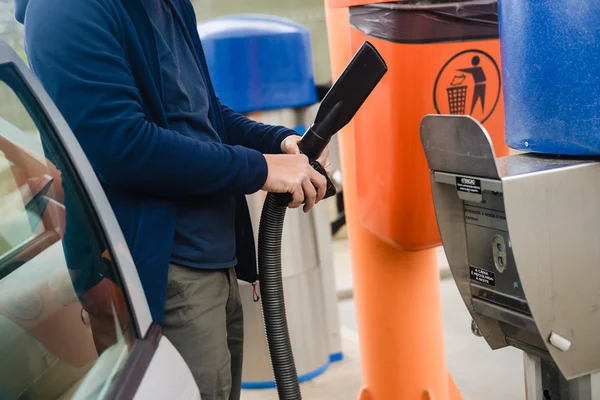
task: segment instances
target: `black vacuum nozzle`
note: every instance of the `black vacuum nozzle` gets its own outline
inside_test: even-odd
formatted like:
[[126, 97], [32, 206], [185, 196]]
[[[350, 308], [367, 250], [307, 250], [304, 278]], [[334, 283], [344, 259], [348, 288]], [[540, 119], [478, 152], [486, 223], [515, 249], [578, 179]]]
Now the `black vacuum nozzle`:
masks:
[[[320, 173], [327, 177], [327, 184], [326, 193], [324, 199], [336, 195], [336, 188], [328, 177], [324, 168], [316, 161], [327, 146], [333, 136], [341, 129], [349, 123], [388, 70], [383, 58], [369, 42], [364, 42], [333, 86], [328, 91], [320, 105], [315, 120], [305, 133], [298, 144], [300, 151], [308, 157], [312, 166]], [[277, 203], [282, 207], [287, 206], [292, 200], [291, 194], [287, 193], [277, 194]]]
[[317, 159], [328, 144], [332, 136], [349, 123], [388, 70], [386, 63], [373, 45], [365, 41], [338, 79], [325, 96], [320, 106], [313, 124], [306, 132], [299, 144], [300, 150], [312, 160]]

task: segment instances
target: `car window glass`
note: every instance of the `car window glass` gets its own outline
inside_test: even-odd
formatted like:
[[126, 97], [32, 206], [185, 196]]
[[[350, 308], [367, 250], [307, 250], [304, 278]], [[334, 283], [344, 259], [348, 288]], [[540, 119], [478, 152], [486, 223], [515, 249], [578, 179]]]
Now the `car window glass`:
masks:
[[77, 174], [49, 123], [29, 91], [25, 89], [19, 74], [10, 64], [2, 64], [0, 69], [0, 399], [88, 399], [105, 397], [128, 357], [135, 338], [132, 321], [118, 272], [111, 258], [104, 235]]

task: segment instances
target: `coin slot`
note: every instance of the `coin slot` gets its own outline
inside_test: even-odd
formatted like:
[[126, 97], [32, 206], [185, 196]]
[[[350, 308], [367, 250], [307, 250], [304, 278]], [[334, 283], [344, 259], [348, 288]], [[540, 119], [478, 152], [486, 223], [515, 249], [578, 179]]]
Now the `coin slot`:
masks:
[[495, 267], [498, 272], [502, 273], [506, 269], [507, 259], [505, 241], [504, 237], [500, 235], [495, 235], [492, 240], [492, 254]]

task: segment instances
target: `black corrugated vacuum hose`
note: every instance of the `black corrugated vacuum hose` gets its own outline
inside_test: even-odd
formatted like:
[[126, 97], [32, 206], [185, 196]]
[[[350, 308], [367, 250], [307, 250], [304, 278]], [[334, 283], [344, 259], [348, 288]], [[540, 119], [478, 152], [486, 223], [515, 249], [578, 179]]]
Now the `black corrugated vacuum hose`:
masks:
[[284, 297], [281, 256], [282, 233], [287, 206], [280, 206], [274, 193], [267, 194], [260, 221], [258, 242], [259, 246], [258, 260], [264, 324], [278, 393], [281, 400], [301, 400], [301, 393], [291, 345], [287, 322]]
[[[301, 400], [301, 394], [287, 323], [282, 274], [281, 253], [282, 233], [287, 206], [293, 199], [289, 193], [267, 194], [260, 221], [258, 244], [258, 260], [264, 324], [277, 388], [280, 400]], [[375, 48], [369, 43], [365, 41], [336, 82], [323, 98], [313, 125], [307, 130], [298, 144], [300, 151], [308, 157], [312, 167], [327, 178], [325, 198], [336, 195], [336, 189], [323, 167], [316, 161], [324, 150], [334, 134], [347, 125], [387, 71], [387, 66]]]

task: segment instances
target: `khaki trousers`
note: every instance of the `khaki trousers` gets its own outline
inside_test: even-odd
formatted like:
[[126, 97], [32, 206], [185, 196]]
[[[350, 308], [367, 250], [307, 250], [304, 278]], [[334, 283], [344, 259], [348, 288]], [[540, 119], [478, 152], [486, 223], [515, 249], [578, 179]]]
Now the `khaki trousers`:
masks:
[[202, 400], [239, 400], [241, 389], [243, 350], [243, 314], [237, 278], [234, 269], [220, 270], [199, 269], [170, 264], [169, 270], [164, 327], [164, 334], [174, 345], [188, 364], [199, 388]]

